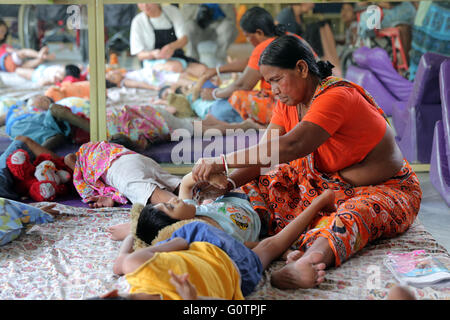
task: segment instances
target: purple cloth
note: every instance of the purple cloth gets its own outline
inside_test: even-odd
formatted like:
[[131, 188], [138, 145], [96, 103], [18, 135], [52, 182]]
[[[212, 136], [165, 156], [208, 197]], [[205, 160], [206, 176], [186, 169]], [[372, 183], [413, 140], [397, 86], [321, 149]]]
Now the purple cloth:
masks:
[[439, 70], [441, 63], [450, 58], [434, 53], [428, 52], [423, 55], [420, 61], [414, 82], [414, 87], [407, 104], [404, 110], [397, 110], [393, 111], [393, 120], [395, 128], [397, 132], [397, 142], [403, 154], [407, 160], [413, 163], [430, 163], [433, 140], [435, 123], [442, 118], [442, 112], [440, 95], [439, 90]]
[[433, 143], [430, 166], [430, 180], [432, 184], [444, 199], [448, 206], [450, 206], [450, 58], [441, 64], [439, 78], [441, 102], [442, 106], [442, 120], [436, 122], [436, 125], [434, 131]]
[[353, 52], [353, 59], [358, 66], [350, 66], [347, 70], [345, 78], [361, 86], [370, 93], [378, 104], [388, 116], [392, 116], [395, 111], [396, 106], [404, 106], [409, 98], [414, 85], [402, 76], [395, 70], [387, 53], [384, 49], [378, 47], [371, 49], [367, 47], [361, 47]]
[[431, 159], [430, 164], [430, 181], [435, 188], [443, 198], [446, 203], [450, 208], [450, 169], [447, 155], [450, 151], [450, 145], [446, 144], [445, 134], [442, 121], [438, 121], [435, 127], [432, 151]]

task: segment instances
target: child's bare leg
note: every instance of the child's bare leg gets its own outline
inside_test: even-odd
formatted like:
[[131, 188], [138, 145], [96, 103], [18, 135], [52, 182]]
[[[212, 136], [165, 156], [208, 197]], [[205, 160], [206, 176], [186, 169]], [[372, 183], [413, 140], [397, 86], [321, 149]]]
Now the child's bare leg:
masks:
[[308, 207], [282, 230], [277, 234], [261, 241], [253, 250], [260, 258], [264, 269], [275, 259], [281, 256], [292, 244], [308, 226], [319, 211], [333, 207], [334, 209], [334, 202], [335, 198], [333, 190], [327, 190], [323, 193], [314, 199]]
[[34, 69], [45, 61], [44, 59], [40, 58], [36, 58], [34, 59], [28, 60], [24, 62], [23, 62], [22, 66], [23, 68], [27, 68]]
[[55, 153], [48, 149], [42, 146], [30, 138], [25, 136], [17, 136], [14, 140], [19, 140], [25, 143], [37, 158], [39, 155], [44, 153], [49, 154], [54, 158], [59, 158]]
[[20, 59], [34, 58], [43, 57], [45, 53], [49, 52], [47, 47], [43, 47], [39, 52], [33, 49], [26, 48], [15, 51]]
[[17, 69], [16, 67], [15, 73], [16, 73], [20, 76], [28, 80], [30, 80], [32, 79], [32, 75], [34, 71], [35, 70], [31, 68], [27, 68], [19, 67]]
[[227, 129], [235, 130], [236, 129], [243, 129], [244, 131], [250, 129], [263, 129], [266, 127], [259, 124], [250, 119], [247, 119], [242, 122], [238, 123], [229, 123], [219, 120], [212, 115], [208, 114], [202, 122], [202, 129], [203, 133], [207, 133], [207, 130], [212, 129], [220, 130], [220, 132], [225, 133]]

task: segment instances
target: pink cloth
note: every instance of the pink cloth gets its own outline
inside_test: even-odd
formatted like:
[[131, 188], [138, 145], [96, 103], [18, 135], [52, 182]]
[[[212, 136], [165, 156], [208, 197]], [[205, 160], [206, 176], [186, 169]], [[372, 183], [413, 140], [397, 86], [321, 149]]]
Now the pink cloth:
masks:
[[114, 188], [105, 184], [101, 177], [110, 167], [113, 161], [122, 155], [136, 153], [127, 149], [120, 145], [103, 141], [100, 142], [89, 142], [82, 145], [76, 154], [77, 158], [73, 174], [73, 181], [76, 189], [82, 198], [83, 202], [87, 202], [86, 198], [93, 196], [109, 196], [116, 202], [123, 204], [127, 203], [128, 200]]

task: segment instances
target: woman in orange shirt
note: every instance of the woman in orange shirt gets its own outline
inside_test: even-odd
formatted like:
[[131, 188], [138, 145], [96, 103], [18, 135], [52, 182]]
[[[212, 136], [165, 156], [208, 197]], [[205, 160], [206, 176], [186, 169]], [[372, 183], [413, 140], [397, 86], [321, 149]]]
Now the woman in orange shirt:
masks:
[[260, 7], [253, 7], [245, 12], [240, 21], [240, 26], [246, 39], [254, 46], [252, 53], [248, 61], [236, 61], [232, 63], [214, 68], [208, 69], [203, 77], [205, 81], [213, 76], [231, 72], [242, 72], [241, 76], [228, 86], [224, 88], [208, 89], [202, 89], [201, 97], [206, 100], [219, 100], [211, 106], [210, 113], [215, 117], [220, 120], [228, 122], [239, 122], [249, 118], [263, 125], [267, 125], [270, 121], [272, 113], [272, 109], [275, 104], [273, 96], [270, 89], [270, 85], [262, 78], [259, 68], [258, 62], [261, 54], [267, 46], [271, 42], [278, 37], [286, 33], [283, 25], [275, 25], [273, 18], [268, 11]]
[[[375, 101], [363, 88], [343, 79], [331, 77], [332, 65], [328, 62], [316, 62], [309, 50], [297, 39], [291, 36], [282, 36], [271, 43], [262, 54], [259, 62], [261, 72], [278, 101], [266, 133], [258, 145], [216, 158], [200, 159], [192, 170], [195, 181], [207, 181], [211, 173], [223, 172], [226, 168], [238, 168], [228, 177], [233, 181], [228, 183], [226, 190], [238, 185], [247, 194], [265, 226], [268, 235], [277, 233], [304, 210], [312, 200], [327, 189], [335, 190], [336, 197], [336, 212], [324, 213], [311, 224], [309, 230], [300, 235], [297, 244], [299, 251], [295, 251], [288, 256], [288, 262], [295, 263], [313, 254], [322, 256], [321, 261], [328, 266], [338, 266], [372, 241], [381, 237], [393, 237], [406, 231], [413, 222], [419, 210], [422, 194], [418, 179], [396, 144], [393, 132]], [[305, 283], [311, 273], [299, 267], [295, 273], [284, 270], [273, 272], [272, 283], [277, 286], [297, 288], [306, 287]], [[261, 175], [260, 168], [267, 166], [266, 150], [271, 150], [281, 164], [267, 174]]]

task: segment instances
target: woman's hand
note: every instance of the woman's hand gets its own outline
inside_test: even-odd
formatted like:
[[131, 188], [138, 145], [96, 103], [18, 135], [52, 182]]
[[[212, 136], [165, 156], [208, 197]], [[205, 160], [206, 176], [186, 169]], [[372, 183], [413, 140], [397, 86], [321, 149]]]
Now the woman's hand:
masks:
[[192, 170], [192, 177], [195, 182], [204, 181], [209, 181], [210, 175], [215, 173], [217, 174], [225, 172], [225, 167], [224, 169], [223, 161], [221, 157], [214, 158], [200, 158], [194, 166]]
[[201, 94], [200, 95], [203, 100], [215, 100], [213, 96], [212, 95], [213, 88], [205, 88], [201, 90]]
[[158, 55], [157, 56], [158, 59], [168, 59], [172, 57], [174, 53], [175, 50], [171, 44], [168, 44], [161, 48], [161, 49]]
[[195, 184], [193, 188], [193, 192], [192, 196], [195, 201], [199, 204], [201, 204], [204, 200], [211, 199], [215, 200], [216, 199], [220, 196], [221, 196], [227, 193], [229, 189], [227, 188], [219, 188], [212, 185], [209, 182], [203, 181]]

